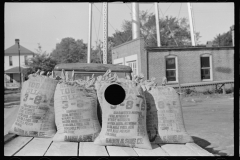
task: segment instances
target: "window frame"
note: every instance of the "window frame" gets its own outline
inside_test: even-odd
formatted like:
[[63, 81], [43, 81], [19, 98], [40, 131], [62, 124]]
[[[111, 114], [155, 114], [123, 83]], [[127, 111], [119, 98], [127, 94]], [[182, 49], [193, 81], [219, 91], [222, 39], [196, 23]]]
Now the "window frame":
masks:
[[174, 58], [175, 60], [175, 69], [176, 77], [176, 81], [169, 81], [167, 80], [167, 84], [175, 83], [179, 83], [178, 76], [179, 76], [178, 73], [178, 57], [175, 55], [167, 55], [169, 56], [165, 56], [165, 75], [167, 79], [167, 77], [167, 70], [175, 70], [173, 69], [167, 69], [167, 65], [166, 67], [167, 63], [166, 60], [169, 58]]
[[138, 55], [137, 54], [133, 54], [133, 55], [128, 56], [124, 58], [125, 60], [125, 65], [129, 66], [129, 62], [131, 62], [135, 61], [136, 63], [136, 67], [135, 65], [136, 69], [136, 75], [140, 74], [138, 72]]
[[[130, 66], [132, 68], [133, 74], [137, 75], [137, 60], [131, 60], [133, 61], [129, 61], [128, 60], [127, 65]], [[135, 63], [135, 68], [132, 66], [134, 66], [133, 63], [134, 65]], [[131, 64], [133, 65], [131, 66], [128, 64]], [[135, 73], [134, 72], [135, 69]]]
[[[208, 53], [203, 53], [205, 54], [200, 55], [200, 77], [201, 81], [213, 81], [213, 76], [212, 67], [213, 69], [212, 64], [212, 55]], [[210, 74], [210, 79], [202, 79], [202, 71], [201, 73], [202, 69], [206, 69], [209, 67], [202, 67], [201, 64], [201, 58], [203, 57], [209, 57], [209, 64], [210, 68], [209, 66]]]
[[12, 58], [14, 57], [10, 56], [9, 57], [9, 66], [13, 66], [13, 62]]

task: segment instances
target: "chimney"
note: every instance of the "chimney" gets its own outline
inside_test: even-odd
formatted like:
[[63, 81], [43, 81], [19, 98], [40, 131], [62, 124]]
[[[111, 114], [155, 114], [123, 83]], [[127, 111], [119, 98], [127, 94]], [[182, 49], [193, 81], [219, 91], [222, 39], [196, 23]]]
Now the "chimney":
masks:
[[18, 44], [19, 43], [19, 39], [15, 39], [15, 44]]
[[213, 45], [214, 44], [210, 41], [207, 41], [206, 47], [212, 47]]
[[132, 3], [132, 39], [136, 39], [140, 38], [140, 29], [139, 14], [139, 4], [137, 3]]

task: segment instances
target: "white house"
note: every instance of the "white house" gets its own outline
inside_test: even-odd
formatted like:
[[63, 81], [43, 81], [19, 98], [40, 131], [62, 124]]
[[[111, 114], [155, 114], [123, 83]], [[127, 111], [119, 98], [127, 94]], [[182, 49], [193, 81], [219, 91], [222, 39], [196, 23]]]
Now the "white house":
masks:
[[[26, 68], [27, 68], [26, 64], [26, 60], [34, 56], [34, 52], [31, 51], [20, 45], [19, 44], [19, 39], [15, 39], [15, 44], [12, 46], [6, 49], [4, 53], [4, 73], [5, 71], [4, 77], [4, 81], [5, 87], [10, 88], [14, 88], [19, 87], [20, 78], [19, 65], [19, 56], [20, 58], [20, 64], [21, 74], [25, 67]], [[23, 74], [22, 76], [22, 82], [23, 80]], [[20, 51], [20, 57], [19, 54], [19, 49]]]

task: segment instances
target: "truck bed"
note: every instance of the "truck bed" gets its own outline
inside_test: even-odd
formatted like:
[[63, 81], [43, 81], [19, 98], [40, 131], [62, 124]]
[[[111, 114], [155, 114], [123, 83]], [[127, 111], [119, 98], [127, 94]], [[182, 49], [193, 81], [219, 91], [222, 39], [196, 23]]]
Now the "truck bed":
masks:
[[162, 144], [158, 145], [156, 144], [152, 144], [152, 150], [143, 149], [126, 147], [112, 146], [102, 146], [96, 145], [92, 142], [58, 142], [52, 141], [52, 138], [42, 138], [28, 137], [18, 136], [14, 134], [9, 134], [4, 137], [4, 155], [7, 156], [215, 156], [194, 143], [178, 144]]

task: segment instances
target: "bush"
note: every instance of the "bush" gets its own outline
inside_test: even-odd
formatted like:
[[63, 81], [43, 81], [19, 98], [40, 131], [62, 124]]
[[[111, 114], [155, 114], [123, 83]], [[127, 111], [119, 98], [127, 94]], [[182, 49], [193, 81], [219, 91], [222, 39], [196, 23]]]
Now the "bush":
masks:
[[205, 95], [211, 94], [215, 93], [215, 89], [214, 91], [209, 89], [208, 89], [202, 93]]
[[226, 94], [233, 93], [234, 91], [234, 87], [232, 87], [230, 88], [225, 90], [226, 92]]
[[183, 88], [183, 93], [185, 93], [185, 95], [194, 95], [198, 92], [195, 90], [195, 87], [194, 89], [188, 88], [184, 89]]

